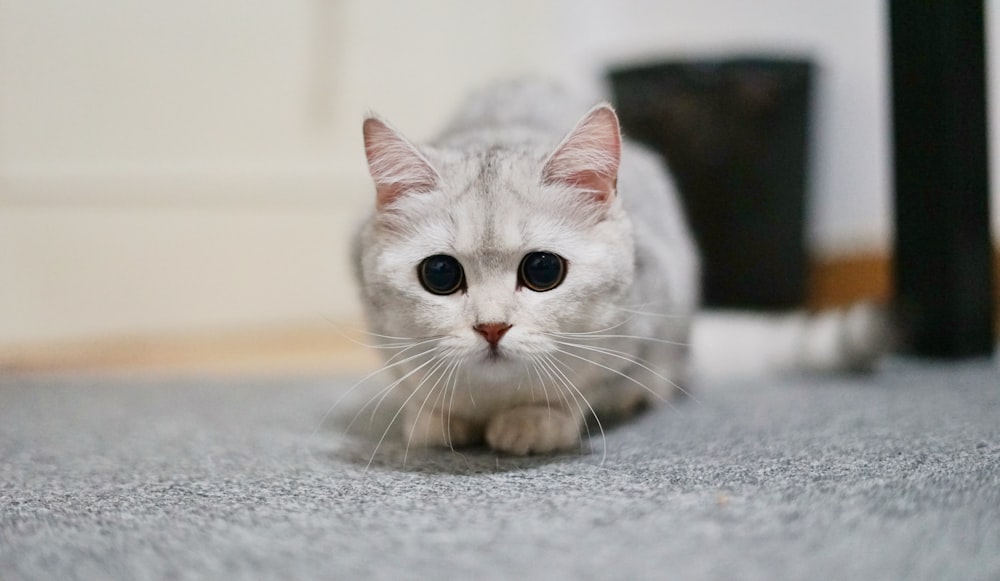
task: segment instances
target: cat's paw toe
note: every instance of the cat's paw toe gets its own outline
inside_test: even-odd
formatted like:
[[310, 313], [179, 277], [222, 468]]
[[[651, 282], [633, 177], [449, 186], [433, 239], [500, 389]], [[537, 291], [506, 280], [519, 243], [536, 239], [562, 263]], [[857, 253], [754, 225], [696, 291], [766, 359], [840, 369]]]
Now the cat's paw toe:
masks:
[[560, 409], [537, 406], [527, 406], [507, 410], [494, 417], [487, 425], [485, 436], [488, 444], [494, 450], [514, 455], [543, 454], [572, 448], [579, 443], [580, 423], [576, 417]]

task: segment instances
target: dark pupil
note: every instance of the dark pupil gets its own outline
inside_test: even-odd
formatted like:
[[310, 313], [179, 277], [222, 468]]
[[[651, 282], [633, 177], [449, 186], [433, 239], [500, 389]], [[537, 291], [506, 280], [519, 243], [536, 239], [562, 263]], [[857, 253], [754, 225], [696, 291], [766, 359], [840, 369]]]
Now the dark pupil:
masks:
[[522, 264], [522, 275], [524, 284], [533, 290], [540, 291], [550, 290], [560, 283], [564, 274], [564, 267], [562, 259], [554, 254], [543, 252], [537, 252], [526, 255]]
[[460, 288], [463, 278], [463, 272], [461, 266], [455, 258], [445, 255], [436, 255], [428, 258], [423, 261], [420, 268], [420, 278], [426, 289], [433, 293], [440, 294], [451, 294]]

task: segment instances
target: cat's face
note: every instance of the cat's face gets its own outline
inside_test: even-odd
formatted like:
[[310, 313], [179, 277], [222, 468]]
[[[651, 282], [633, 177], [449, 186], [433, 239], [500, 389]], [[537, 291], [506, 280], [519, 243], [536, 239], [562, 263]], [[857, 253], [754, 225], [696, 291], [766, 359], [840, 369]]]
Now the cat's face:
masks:
[[617, 120], [608, 107], [593, 110], [561, 144], [549, 150], [525, 146], [519, 149], [417, 150], [382, 122], [370, 118], [365, 127], [366, 148], [378, 195], [377, 213], [362, 239], [361, 273], [369, 316], [378, 333], [409, 341], [433, 338], [440, 353], [478, 368], [484, 375], [502, 380], [524, 371], [538, 355], [559, 351], [567, 333], [603, 332], [622, 318], [618, 307], [633, 282], [634, 261], [631, 229], [614, 191], [620, 145]]

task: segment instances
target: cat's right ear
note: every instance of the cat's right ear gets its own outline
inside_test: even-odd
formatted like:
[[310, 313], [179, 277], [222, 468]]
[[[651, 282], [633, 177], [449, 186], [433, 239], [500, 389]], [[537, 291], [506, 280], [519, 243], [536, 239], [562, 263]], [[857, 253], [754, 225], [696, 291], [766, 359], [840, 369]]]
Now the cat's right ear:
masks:
[[615, 196], [621, 153], [621, 135], [617, 116], [609, 104], [600, 104], [585, 115], [545, 162], [543, 170], [543, 181], [550, 184], [562, 184], [585, 192], [602, 205], [610, 202]]
[[412, 193], [432, 191], [437, 188], [440, 181], [440, 177], [423, 155], [403, 136], [376, 117], [367, 117], [363, 125], [364, 141], [369, 170], [376, 186], [377, 200], [377, 208], [381, 210], [402, 196]]

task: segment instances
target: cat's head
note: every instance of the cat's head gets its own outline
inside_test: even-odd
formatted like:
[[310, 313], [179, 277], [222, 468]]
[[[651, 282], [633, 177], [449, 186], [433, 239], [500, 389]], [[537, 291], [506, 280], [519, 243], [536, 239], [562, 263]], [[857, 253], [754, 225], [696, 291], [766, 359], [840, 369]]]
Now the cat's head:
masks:
[[412, 341], [433, 338], [442, 355], [461, 358], [497, 379], [523, 371], [533, 356], [558, 350], [564, 334], [604, 331], [621, 319], [620, 306], [634, 279], [634, 255], [631, 228], [615, 189], [622, 145], [617, 117], [608, 105], [599, 105], [586, 114], [561, 142], [534, 139], [494, 140], [483, 134], [452, 145], [418, 148], [380, 119], [372, 117], [364, 122], [364, 139], [369, 168], [376, 187], [376, 211], [360, 237], [360, 276], [369, 319], [376, 333]]

